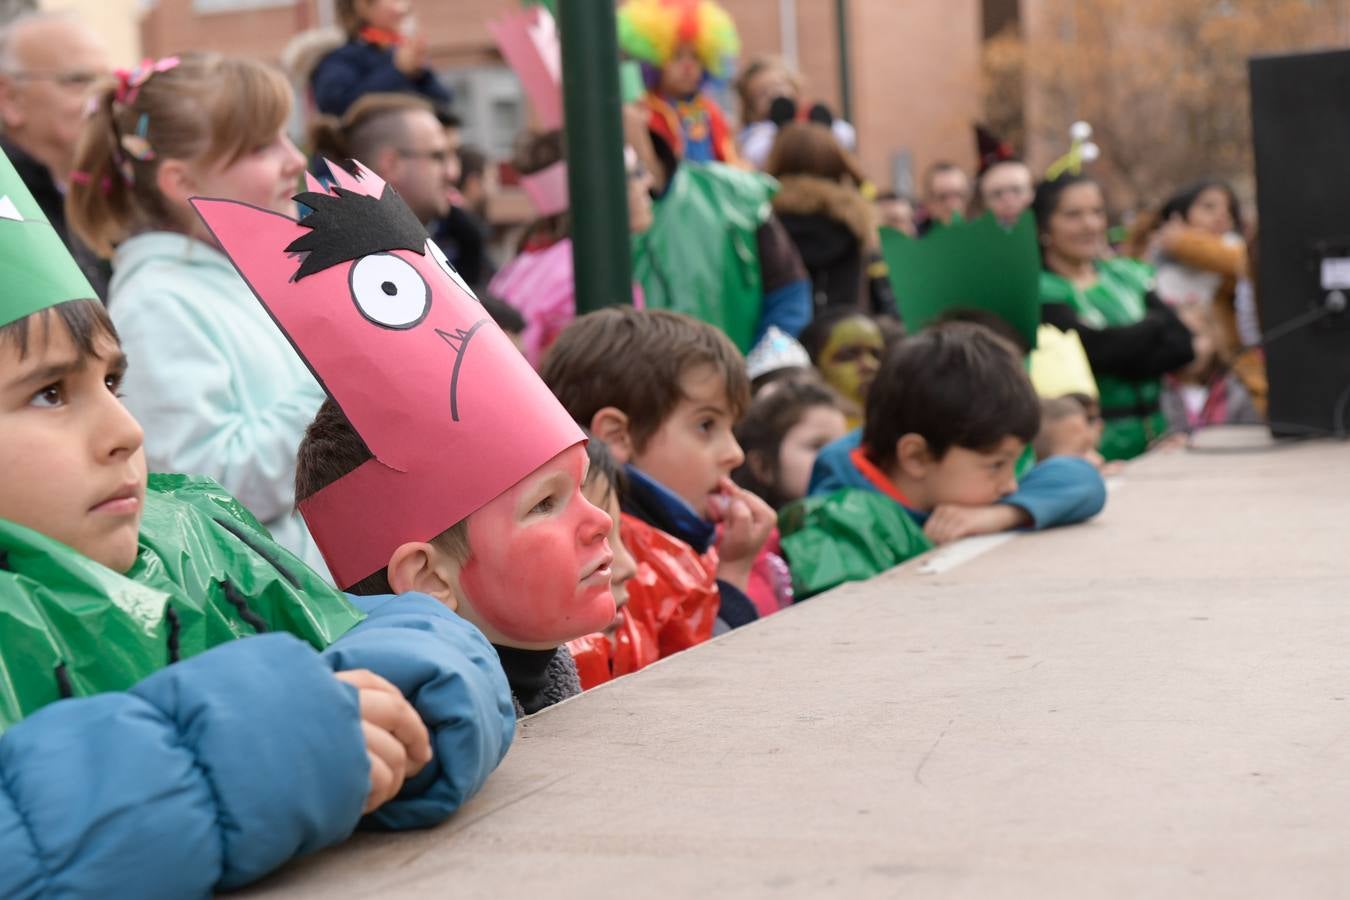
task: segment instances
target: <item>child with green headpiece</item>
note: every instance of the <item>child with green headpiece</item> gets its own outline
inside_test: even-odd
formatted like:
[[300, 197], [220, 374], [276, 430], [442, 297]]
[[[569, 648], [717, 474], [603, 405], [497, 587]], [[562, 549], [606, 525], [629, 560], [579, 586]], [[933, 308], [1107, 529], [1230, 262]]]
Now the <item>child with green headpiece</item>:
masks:
[[206, 478], [147, 475], [141, 428], [117, 396], [126, 361], [113, 325], [77, 266], [6, 158], [0, 160], [0, 361], [0, 700], [0, 896], [197, 897], [249, 883], [293, 857], [343, 840], [360, 822], [387, 829], [437, 823], [478, 788], [504, 753], [514, 727], [509, 697], [491, 648], [478, 632], [425, 597], [365, 598], [360, 609], [275, 543], [252, 516]]

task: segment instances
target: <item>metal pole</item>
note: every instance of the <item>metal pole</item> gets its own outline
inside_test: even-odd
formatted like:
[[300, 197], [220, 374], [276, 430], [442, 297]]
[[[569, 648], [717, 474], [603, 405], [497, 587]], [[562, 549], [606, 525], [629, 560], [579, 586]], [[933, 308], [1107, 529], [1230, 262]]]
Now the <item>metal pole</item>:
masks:
[[611, 0], [560, 0], [558, 17], [562, 49], [563, 89], [577, 314], [632, 301], [632, 280], [619, 77], [616, 8]]
[[843, 119], [857, 126], [853, 114], [851, 69], [850, 57], [848, 0], [835, 0], [841, 109], [840, 114]]

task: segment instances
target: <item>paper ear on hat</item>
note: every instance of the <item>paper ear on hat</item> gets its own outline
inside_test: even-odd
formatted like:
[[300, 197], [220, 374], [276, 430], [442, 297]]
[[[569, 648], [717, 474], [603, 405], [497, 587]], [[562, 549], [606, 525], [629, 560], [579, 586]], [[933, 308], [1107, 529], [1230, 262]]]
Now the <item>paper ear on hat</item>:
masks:
[[49, 222], [7, 156], [0, 152], [0, 285], [0, 327], [52, 306], [73, 300], [96, 299], [97, 295], [56, 230]]
[[1002, 317], [1034, 347], [1040, 318], [1040, 259], [1033, 216], [1027, 210], [1011, 229], [1003, 228], [990, 212], [970, 222], [955, 222], [914, 240], [893, 229], [881, 228], [882, 249], [901, 316], [909, 332], [917, 332], [948, 311], [965, 308], [984, 310]]
[[546, 130], [560, 129], [563, 123], [561, 60], [560, 44], [554, 18], [546, 8], [537, 6], [488, 21], [488, 28], [507, 63], [516, 73], [542, 127]]
[[338, 585], [345, 588], [386, 566], [393, 550], [403, 543], [431, 540], [585, 437], [477, 300], [394, 190], [361, 165], [353, 176], [329, 164], [337, 183], [331, 191], [303, 193], [295, 199], [313, 210], [300, 221], [238, 202], [193, 198], [194, 207], [249, 286], [375, 457], [301, 503], [299, 507]]

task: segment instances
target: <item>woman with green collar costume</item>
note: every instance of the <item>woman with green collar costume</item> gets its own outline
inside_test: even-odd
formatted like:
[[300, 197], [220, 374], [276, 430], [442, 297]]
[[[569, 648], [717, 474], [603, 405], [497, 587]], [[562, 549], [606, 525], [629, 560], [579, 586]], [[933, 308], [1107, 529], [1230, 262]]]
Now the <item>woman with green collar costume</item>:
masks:
[[1040, 285], [1042, 321], [1065, 331], [1073, 330], [1080, 336], [1098, 386], [1105, 428], [1099, 452], [1108, 460], [1127, 460], [1139, 455], [1166, 432], [1166, 422], [1159, 408], [1160, 376], [1189, 364], [1195, 356], [1191, 332], [1151, 291], [1153, 272], [1148, 265], [1129, 258], [1107, 258], [1106, 217], [1102, 189], [1092, 178], [1079, 174], [1067, 174], [1039, 185], [1033, 207], [1037, 222], [1043, 262]]

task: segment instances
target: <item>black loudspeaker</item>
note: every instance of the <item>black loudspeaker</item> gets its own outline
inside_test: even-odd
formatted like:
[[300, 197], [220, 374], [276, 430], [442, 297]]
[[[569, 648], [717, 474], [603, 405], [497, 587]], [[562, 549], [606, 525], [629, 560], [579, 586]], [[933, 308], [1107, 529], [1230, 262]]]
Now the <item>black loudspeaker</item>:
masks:
[[1270, 386], [1269, 416], [1276, 435], [1345, 434], [1350, 421], [1350, 263], [1350, 51], [1258, 58], [1250, 61], [1251, 110], [1256, 167], [1259, 226], [1258, 288]]

